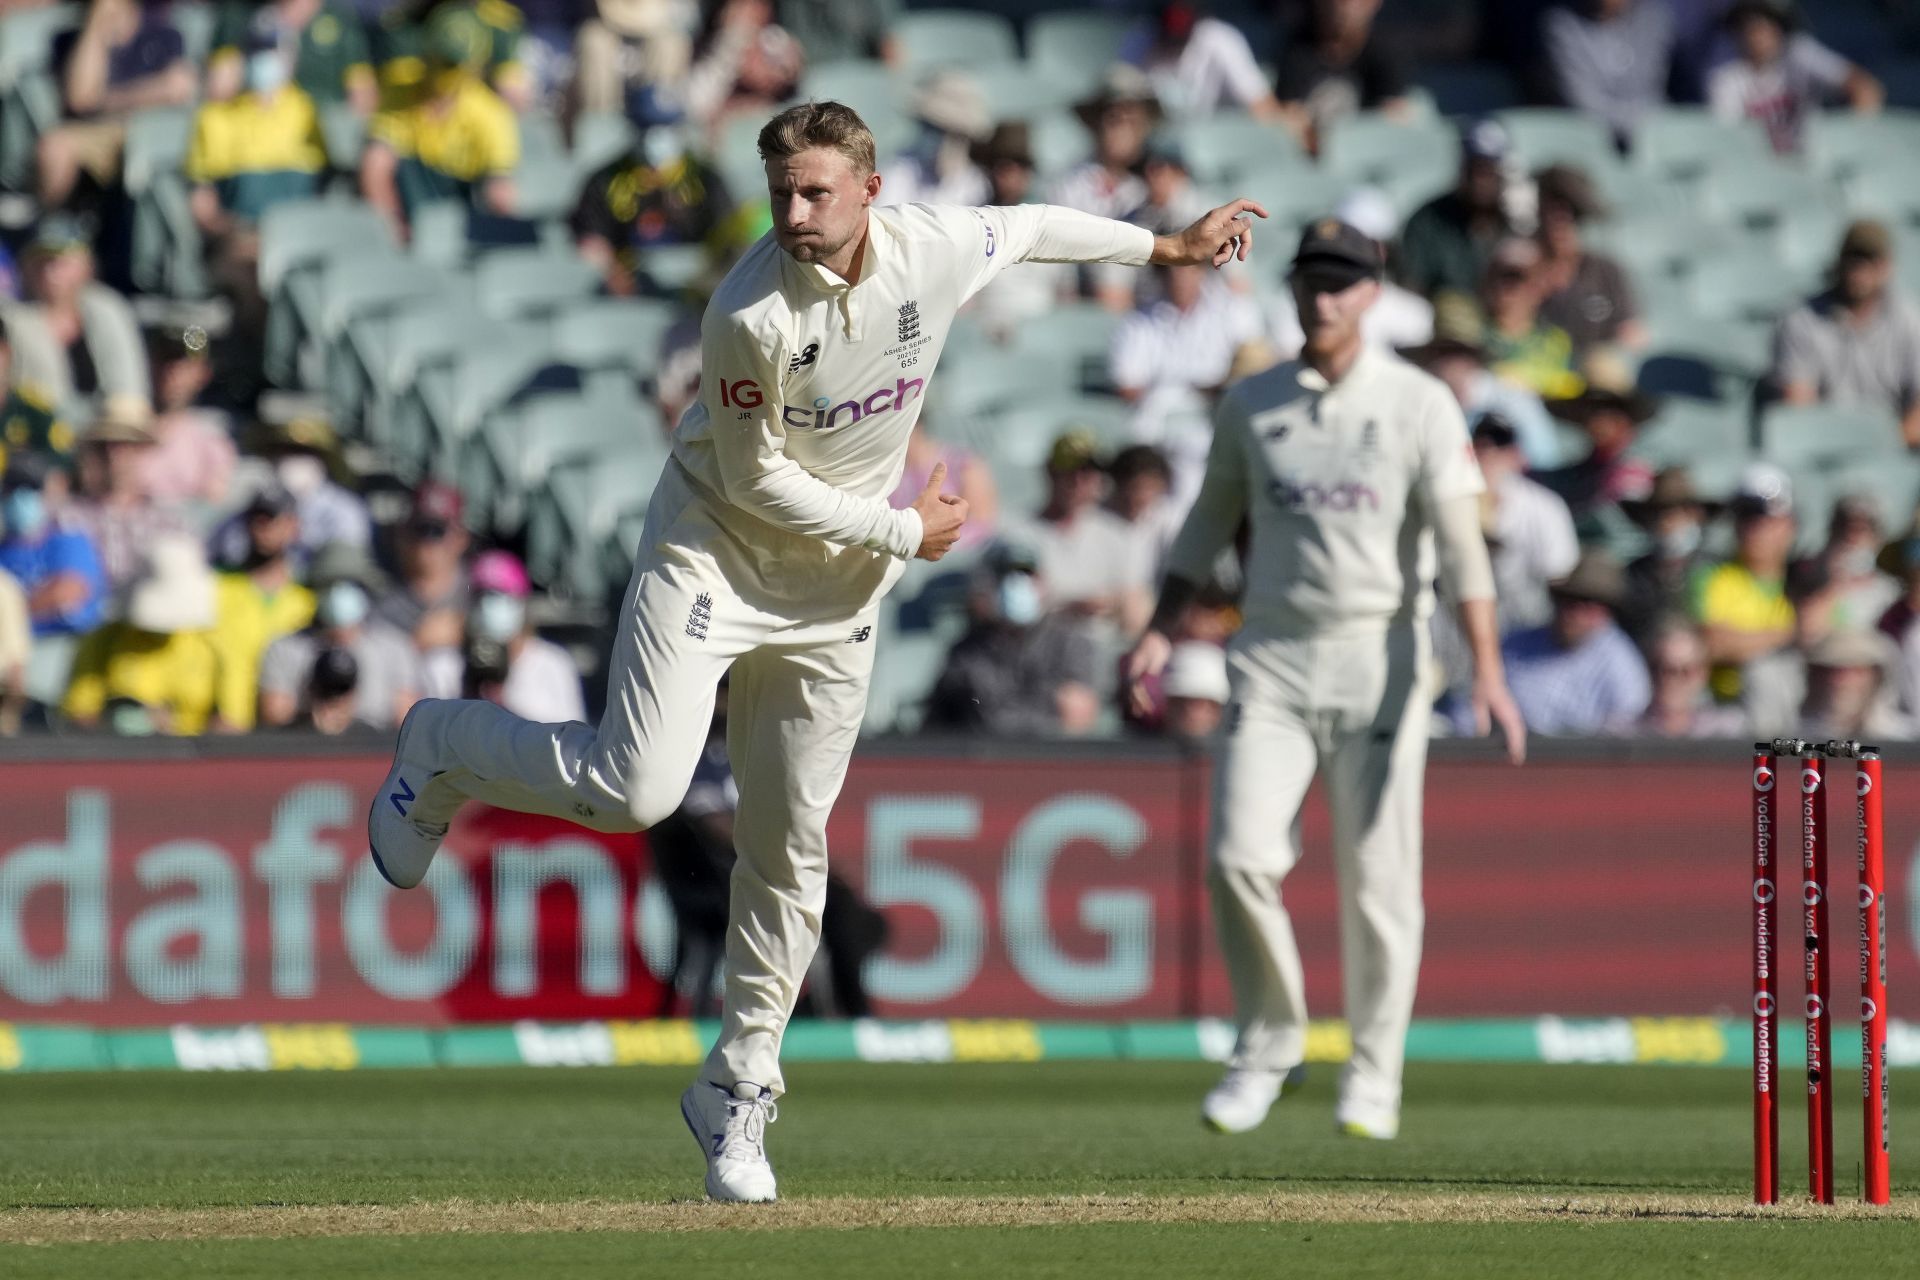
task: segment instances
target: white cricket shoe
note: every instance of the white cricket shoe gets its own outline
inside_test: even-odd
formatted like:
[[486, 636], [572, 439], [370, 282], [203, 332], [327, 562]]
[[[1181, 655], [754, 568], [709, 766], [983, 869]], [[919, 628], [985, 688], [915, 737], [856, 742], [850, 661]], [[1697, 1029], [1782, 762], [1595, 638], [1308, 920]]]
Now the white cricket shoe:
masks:
[[434, 782], [442, 775], [409, 753], [410, 731], [431, 700], [421, 700], [409, 710], [399, 730], [393, 764], [373, 798], [368, 815], [369, 850], [377, 869], [390, 884], [403, 889], [415, 887], [425, 877], [463, 798]]
[[778, 1117], [771, 1091], [750, 1083], [739, 1083], [732, 1089], [698, 1080], [684, 1092], [681, 1101], [682, 1116], [705, 1154], [707, 1165], [705, 1184], [709, 1197], [716, 1201], [757, 1203], [777, 1200], [775, 1177], [764, 1150], [766, 1125]]
[[1336, 1131], [1346, 1136], [1389, 1142], [1397, 1137], [1399, 1125], [1399, 1110], [1395, 1107], [1344, 1099], [1336, 1106], [1335, 1119]]
[[1203, 1100], [1202, 1113], [1205, 1124], [1217, 1132], [1231, 1134], [1251, 1131], [1263, 1122], [1274, 1102], [1290, 1088], [1297, 1089], [1305, 1080], [1305, 1065], [1297, 1065], [1287, 1072], [1247, 1068], [1231, 1068]]

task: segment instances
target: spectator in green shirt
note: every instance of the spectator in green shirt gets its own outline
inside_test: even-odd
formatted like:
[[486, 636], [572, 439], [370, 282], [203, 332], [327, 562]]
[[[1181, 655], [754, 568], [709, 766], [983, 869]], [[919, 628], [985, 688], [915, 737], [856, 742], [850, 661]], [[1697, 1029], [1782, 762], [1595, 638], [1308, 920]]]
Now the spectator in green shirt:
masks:
[[355, 11], [340, 0], [270, 0], [264, 4], [225, 0], [216, 12], [207, 78], [207, 98], [218, 101], [233, 97], [242, 90], [248, 52], [274, 48], [289, 62], [290, 81], [321, 107], [346, 101], [362, 118], [371, 114], [379, 97], [367, 36]]

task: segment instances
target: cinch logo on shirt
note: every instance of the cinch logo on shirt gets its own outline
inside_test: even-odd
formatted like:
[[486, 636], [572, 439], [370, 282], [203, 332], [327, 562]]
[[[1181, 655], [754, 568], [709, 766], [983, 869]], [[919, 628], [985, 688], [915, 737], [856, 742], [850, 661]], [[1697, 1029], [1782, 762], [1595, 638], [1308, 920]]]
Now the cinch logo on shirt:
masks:
[[782, 424], [795, 429], [830, 430], [842, 425], [853, 425], [868, 415], [904, 410], [912, 398], [924, 389], [924, 379], [900, 379], [891, 387], [884, 386], [863, 396], [851, 398], [836, 404], [828, 397], [819, 397], [809, 406], [785, 406], [781, 411]]
[[1270, 496], [1278, 504], [1295, 512], [1353, 512], [1362, 509], [1377, 511], [1380, 505], [1378, 492], [1371, 486], [1361, 481], [1350, 481], [1330, 486], [1316, 482], [1296, 483], [1283, 478], [1275, 478], [1269, 485]]

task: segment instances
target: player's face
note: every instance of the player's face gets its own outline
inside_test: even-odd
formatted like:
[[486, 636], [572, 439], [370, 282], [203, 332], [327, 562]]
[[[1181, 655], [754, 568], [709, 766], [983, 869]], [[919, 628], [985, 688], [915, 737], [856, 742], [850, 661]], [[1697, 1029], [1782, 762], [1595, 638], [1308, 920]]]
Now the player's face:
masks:
[[853, 162], [837, 151], [816, 147], [789, 157], [767, 161], [766, 167], [776, 243], [799, 262], [824, 262], [845, 248], [863, 228], [866, 210], [880, 190], [879, 174], [858, 172]]
[[1345, 286], [1318, 279], [1310, 273], [1296, 273], [1291, 280], [1307, 351], [1314, 353], [1327, 353], [1339, 350], [1358, 340], [1361, 319], [1380, 294], [1380, 284], [1368, 278]]

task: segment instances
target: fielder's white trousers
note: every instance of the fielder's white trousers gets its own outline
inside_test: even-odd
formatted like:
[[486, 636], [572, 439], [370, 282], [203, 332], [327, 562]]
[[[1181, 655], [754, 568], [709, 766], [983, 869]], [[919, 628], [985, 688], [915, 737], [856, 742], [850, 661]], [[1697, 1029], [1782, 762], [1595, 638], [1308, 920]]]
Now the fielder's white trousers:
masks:
[[[768, 559], [728, 543], [681, 479], [662, 482], [620, 614], [611, 660], [607, 706], [598, 726], [528, 722], [487, 701], [424, 704], [408, 749], [445, 773], [440, 782], [467, 798], [506, 809], [563, 817], [602, 832], [639, 831], [665, 818], [682, 802], [710, 725], [719, 679], [731, 668], [727, 744], [740, 795], [733, 836], [738, 856], [732, 877], [723, 1026], [701, 1076], [724, 1087], [748, 1081], [783, 1093], [778, 1049], [800, 987], [817, 948], [827, 875], [826, 826], [863, 719], [873, 660], [876, 603], [835, 617], [830, 605], [802, 622], [749, 601], [736, 586], [755, 582], [769, 569]], [[785, 553], [807, 555], [807, 548], [787, 543]]]
[[1322, 775], [1331, 811], [1339, 898], [1345, 1007], [1354, 1049], [1341, 1081], [1341, 1098], [1386, 1107], [1399, 1105], [1405, 1042], [1415, 994], [1424, 919], [1420, 882], [1422, 805], [1430, 707], [1421, 678], [1429, 647], [1424, 623], [1329, 637], [1281, 638], [1242, 634], [1229, 650], [1231, 697], [1217, 762], [1208, 878], [1217, 929], [1231, 980], [1239, 1031], [1231, 1065], [1284, 1072], [1303, 1061], [1308, 1016], [1301, 960], [1280, 890], [1282, 880], [1299, 859], [1301, 805], [1316, 771]]

